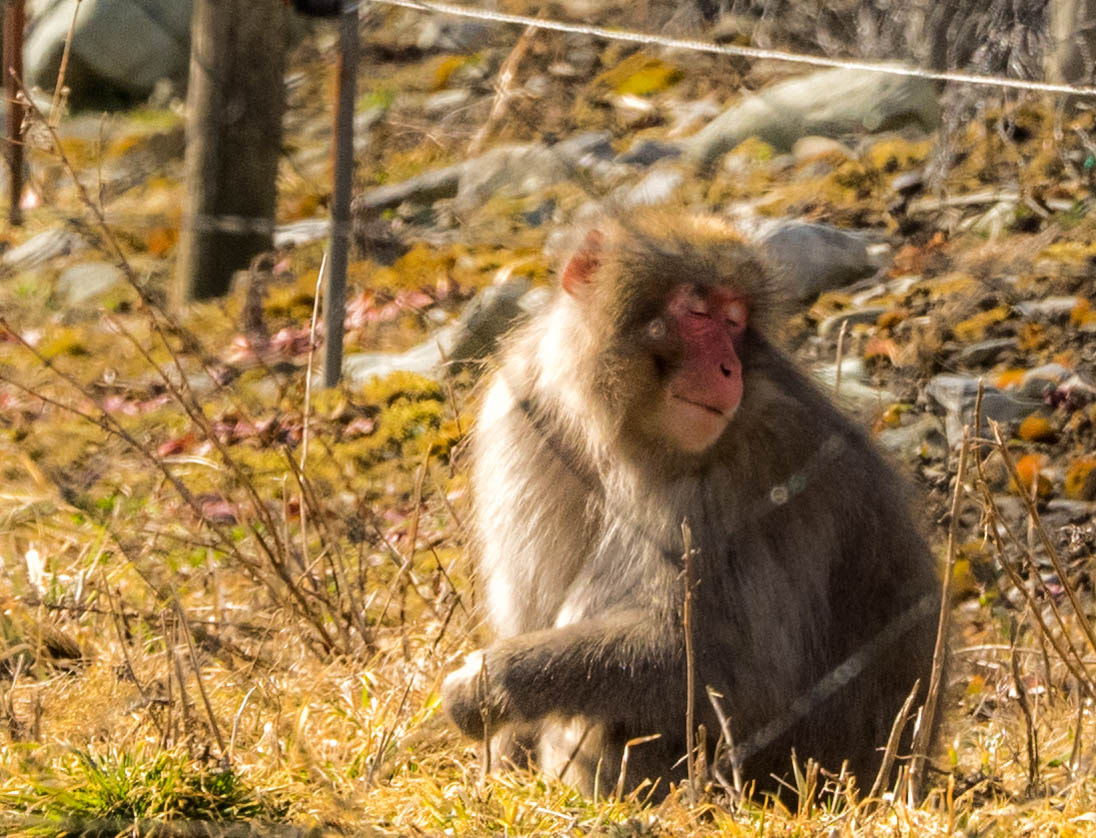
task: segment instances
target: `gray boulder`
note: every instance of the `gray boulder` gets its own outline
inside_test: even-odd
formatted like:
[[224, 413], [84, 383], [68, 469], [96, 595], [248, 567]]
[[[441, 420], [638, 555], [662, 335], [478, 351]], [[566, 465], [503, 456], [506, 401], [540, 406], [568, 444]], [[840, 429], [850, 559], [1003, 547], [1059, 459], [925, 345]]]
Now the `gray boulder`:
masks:
[[[104, 98], [147, 98], [161, 78], [183, 84], [188, 72], [192, 0], [81, 0], [64, 84], [70, 88], [70, 102], [77, 106], [100, 103]], [[50, 0], [30, 22], [24, 47], [24, 77], [28, 85], [51, 91], [55, 86], [65, 44], [78, 0]]]
[[777, 268], [797, 300], [806, 303], [826, 291], [845, 286], [874, 273], [878, 267], [871, 259], [865, 238], [861, 235], [820, 224], [790, 222], [780, 225], [763, 237], [760, 244], [769, 259]]
[[704, 168], [710, 167], [720, 156], [751, 136], [757, 136], [781, 152], [789, 152], [799, 138], [811, 135], [837, 137], [862, 131], [875, 132], [915, 125], [927, 131], [938, 127], [940, 110], [934, 83], [926, 79], [853, 69], [833, 69], [789, 80], [748, 97], [724, 112], [692, 137], [682, 143], [686, 158]]

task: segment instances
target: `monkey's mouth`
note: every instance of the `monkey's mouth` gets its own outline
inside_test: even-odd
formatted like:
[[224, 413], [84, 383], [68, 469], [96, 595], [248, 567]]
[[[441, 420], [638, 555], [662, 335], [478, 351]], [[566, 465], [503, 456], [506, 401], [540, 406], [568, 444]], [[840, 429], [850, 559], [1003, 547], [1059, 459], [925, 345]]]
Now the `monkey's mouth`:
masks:
[[729, 414], [714, 406], [701, 402], [696, 401], [677, 394], [671, 394], [672, 398], [686, 403], [693, 406], [704, 410], [712, 414], [721, 418], [728, 418]]

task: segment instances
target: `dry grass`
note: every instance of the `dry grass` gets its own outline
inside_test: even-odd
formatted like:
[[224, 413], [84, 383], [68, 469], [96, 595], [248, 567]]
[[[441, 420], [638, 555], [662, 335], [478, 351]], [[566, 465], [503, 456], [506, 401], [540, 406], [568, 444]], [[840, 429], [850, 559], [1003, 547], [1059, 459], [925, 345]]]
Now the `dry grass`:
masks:
[[[459, 546], [460, 466], [420, 437], [438, 433], [435, 426], [409, 427], [407, 456], [358, 470], [338, 461], [343, 415], [319, 403], [310, 419], [312, 453], [302, 469], [274, 440], [248, 436], [229, 444], [212, 417], [251, 406], [238, 420], [256, 426], [272, 407], [286, 413], [301, 393], [267, 404], [240, 380], [198, 396], [177, 385], [167, 407], [205, 447], [189, 456], [156, 452], [166, 420], [124, 422], [111, 413], [78, 360], [47, 360], [11, 341], [0, 378], [16, 389], [14, 358], [36, 371], [24, 405], [39, 397], [35, 427], [5, 451], [20, 461], [2, 498], [0, 593], [6, 648], [0, 682], [0, 795], [10, 833], [92, 832], [133, 819], [162, 823], [273, 821], [338, 834], [794, 834], [809, 835], [1085, 833], [1096, 801], [1091, 765], [1091, 700], [1085, 692], [1094, 651], [1069, 604], [1088, 595], [1076, 571], [1047, 581], [1035, 516], [1026, 535], [1008, 528], [979, 476], [955, 495], [959, 515], [979, 514], [996, 560], [1009, 570], [999, 585], [958, 603], [951, 682], [941, 704], [944, 732], [921, 804], [903, 783], [870, 799], [806, 766], [784, 800], [729, 801], [717, 784], [701, 790], [695, 801], [681, 788], [658, 806], [644, 805], [642, 791], [631, 799], [588, 801], [556, 782], [522, 772], [484, 777], [476, 745], [459, 740], [437, 711], [441, 675], [475, 640], [474, 608]], [[100, 436], [96, 456], [109, 468], [89, 475], [50, 468], [48, 456], [26, 454], [71, 427], [73, 408]], [[144, 329], [148, 359], [163, 351], [177, 371], [200, 368], [185, 340]], [[247, 466], [253, 447], [274, 454], [265, 472]], [[443, 409], [461, 412], [459, 394]], [[150, 361], [137, 361], [154, 378]]]

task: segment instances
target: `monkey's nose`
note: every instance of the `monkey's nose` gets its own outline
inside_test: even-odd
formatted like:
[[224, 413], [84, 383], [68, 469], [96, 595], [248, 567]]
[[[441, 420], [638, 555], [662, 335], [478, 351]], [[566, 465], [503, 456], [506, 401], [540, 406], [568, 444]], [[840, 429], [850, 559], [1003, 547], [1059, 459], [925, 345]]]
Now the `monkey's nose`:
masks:
[[721, 372], [723, 376], [728, 378], [732, 376], [732, 371], [724, 363], [720, 363], [719, 367]]

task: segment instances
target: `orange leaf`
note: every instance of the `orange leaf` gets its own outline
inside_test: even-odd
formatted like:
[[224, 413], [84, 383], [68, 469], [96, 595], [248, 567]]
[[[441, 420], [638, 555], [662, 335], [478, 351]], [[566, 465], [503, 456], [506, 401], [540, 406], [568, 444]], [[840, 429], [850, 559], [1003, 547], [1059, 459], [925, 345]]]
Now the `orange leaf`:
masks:
[[1018, 435], [1023, 439], [1029, 441], [1051, 441], [1056, 435], [1056, 430], [1048, 419], [1038, 413], [1033, 413], [1024, 419], [1019, 426]]

